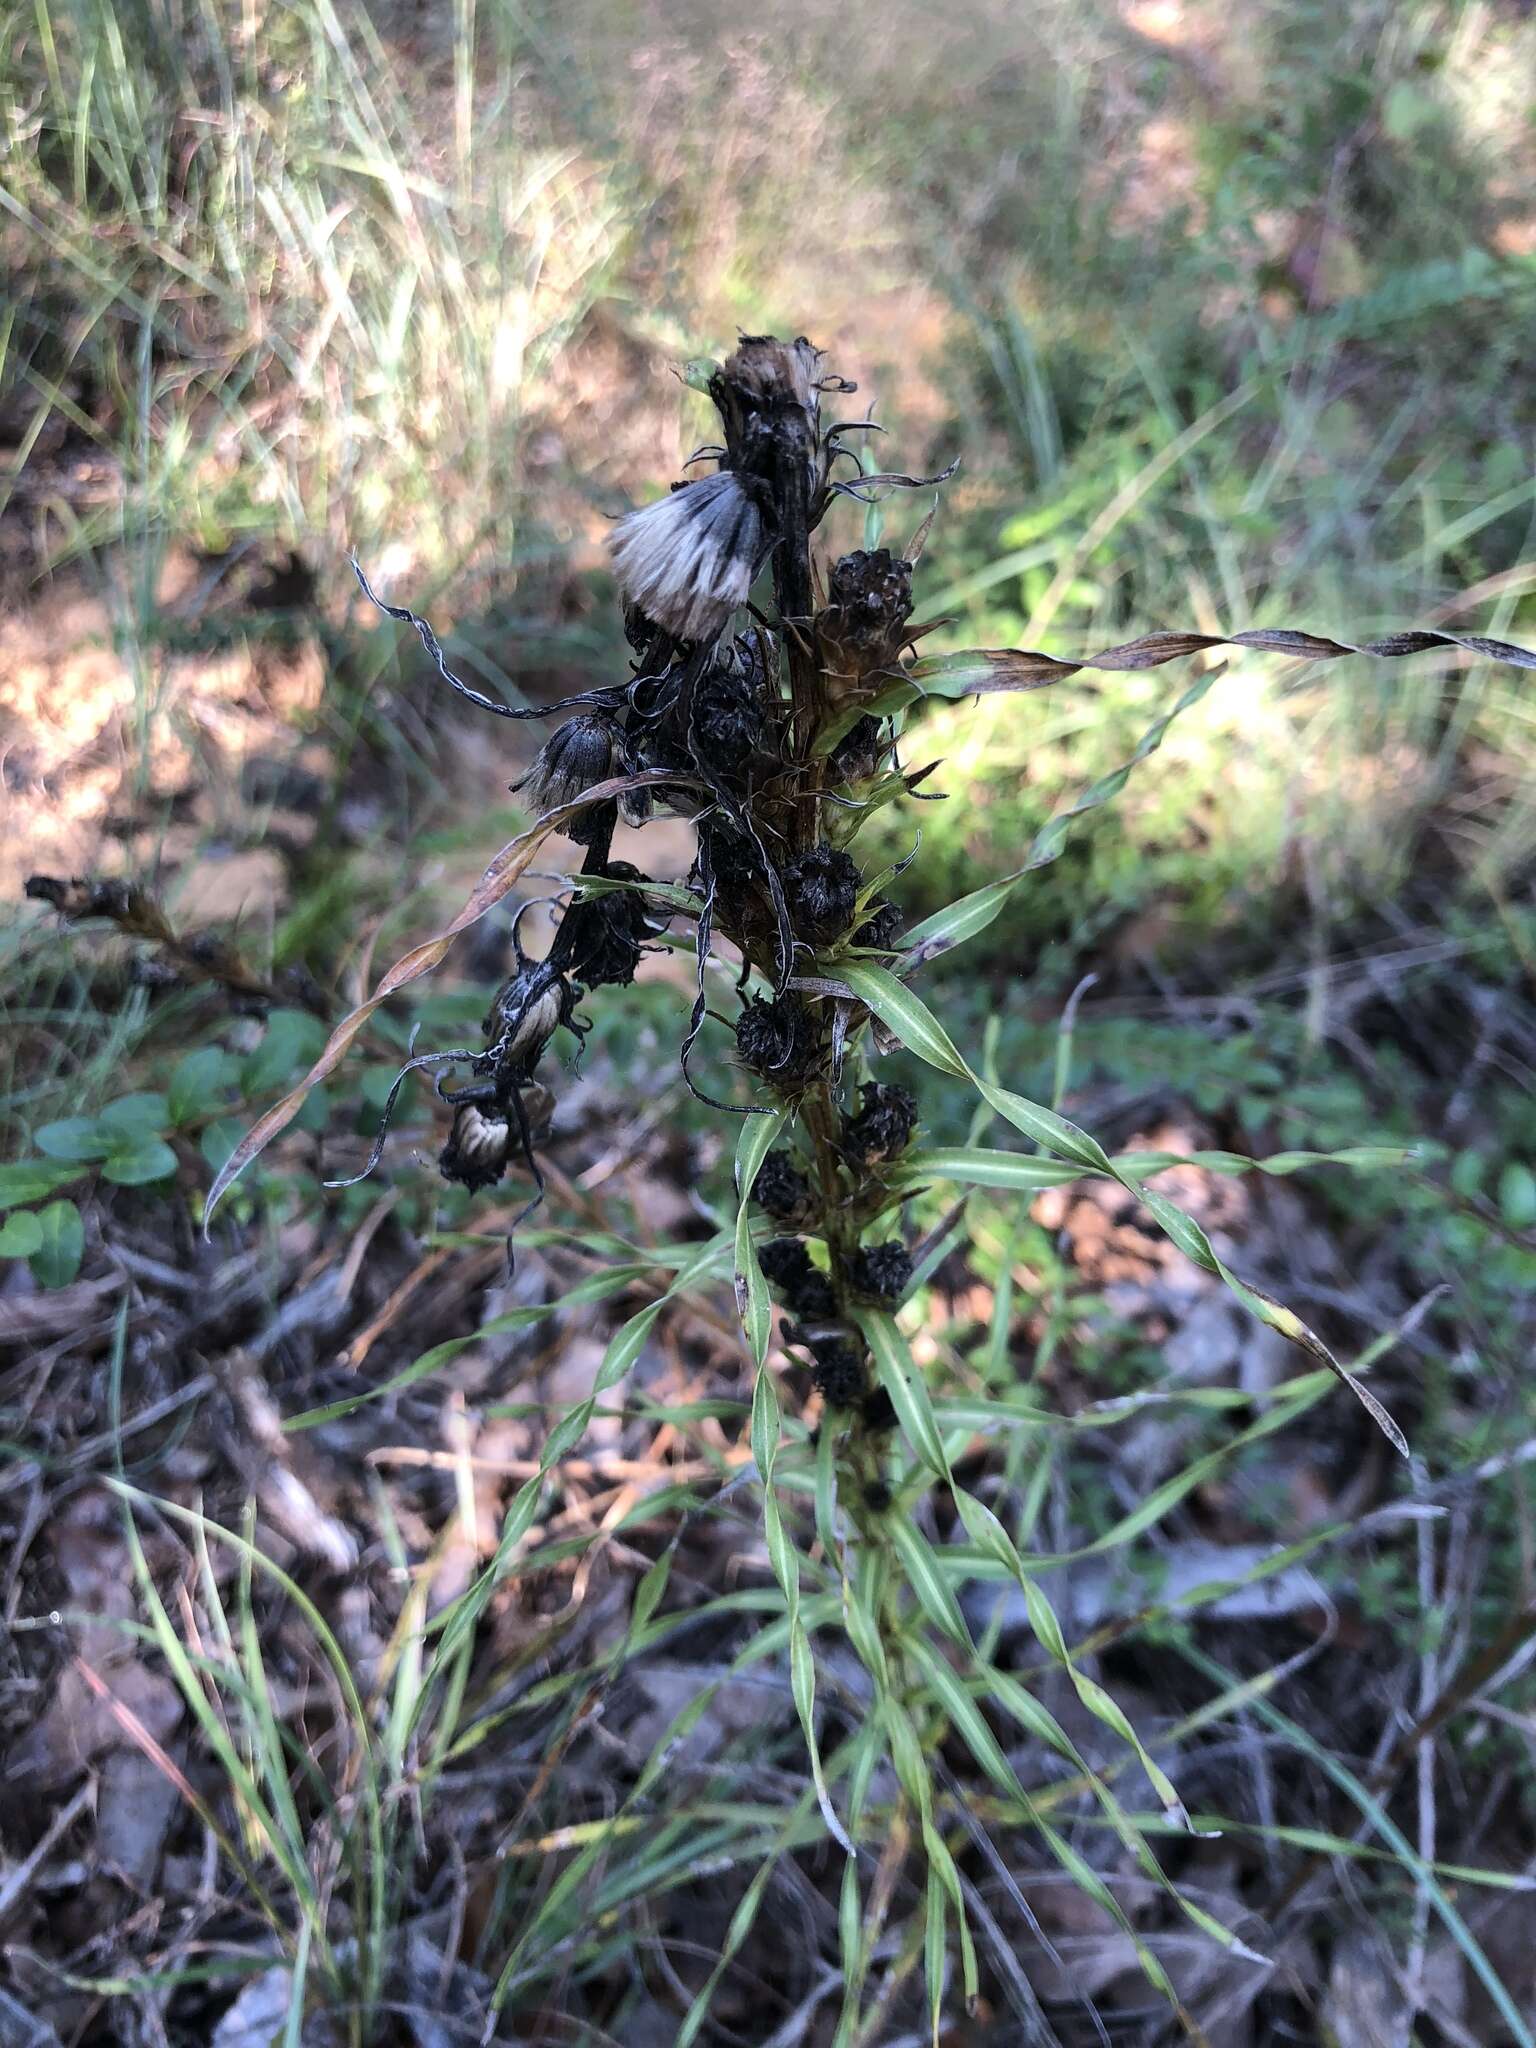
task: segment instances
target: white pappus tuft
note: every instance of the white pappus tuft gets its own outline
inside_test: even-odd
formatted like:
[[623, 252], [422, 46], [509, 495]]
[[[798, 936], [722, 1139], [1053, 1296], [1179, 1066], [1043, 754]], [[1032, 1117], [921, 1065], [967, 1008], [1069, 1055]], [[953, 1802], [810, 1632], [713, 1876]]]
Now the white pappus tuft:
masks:
[[764, 532], [762, 513], [750, 489], [734, 471], [722, 471], [684, 486], [655, 503], [626, 515], [615, 527], [608, 543], [624, 597], [678, 640], [702, 641], [716, 637], [724, 628], [732, 611], [745, 602], [762, 553]]
[[456, 1120], [455, 1138], [464, 1159], [478, 1168], [494, 1165], [499, 1168], [505, 1161], [511, 1142], [509, 1122], [504, 1118], [487, 1118], [477, 1107], [469, 1106], [460, 1111]]

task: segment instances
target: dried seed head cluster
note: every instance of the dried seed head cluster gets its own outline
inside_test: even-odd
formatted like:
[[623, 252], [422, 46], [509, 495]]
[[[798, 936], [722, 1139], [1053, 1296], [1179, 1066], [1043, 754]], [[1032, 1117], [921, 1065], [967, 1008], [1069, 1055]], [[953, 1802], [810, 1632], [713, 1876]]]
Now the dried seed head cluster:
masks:
[[[736, 955], [735, 1065], [753, 1084], [747, 1113], [781, 1104], [796, 1112], [793, 1144], [768, 1155], [751, 1195], [775, 1227], [759, 1253], [827, 1405], [860, 1413], [874, 1400], [856, 1310], [894, 1304], [908, 1283], [911, 1264], [899, 1240], [864, 1245], [865, 1232], [893, 1209], [885, 1172], [911, 1138], [917, 1109], [905, 1090], [866, 1081], [858, 1109], [847, 1102], [849, 1064], [862, 1058], [867, 1015], [838, 980], [841, 958], [897, 951], [903, 919], [895, 902], [872, 894], [850, 845], [866, 815], [917, 783], [899, 765], [896, 728], [875, 702], [900, 675], [913, 643], [912, 552], [862, 548], [820, 563], [812, 539], [834, 505], [943, 480], [867, 473], [851, 440], [880, 431], [870, 419], [825, 420], [822, 400], [855, 388], [829, 373], [813, 343], [748, 336], [708, 380], [723, 440], [701, 453], [716, 469], [617, 521], [610, 540], [633, 660], [628, 678], [577, 697], [519, 787], [586, 855], [544, 958], [528, 958], [514, 929], [516, 968], [491, 1005], [480, 1050], [423, 1055], [410, 1066], [468, 1067], [468, 1080], [438, 1088], [454, 1115], [440, 1170], [469, 1188], [489, 1187], [520, 1162], [541, 1189], [528, 1106], [536, 1071], [559, 1031], [581, 1040], [583, 996], [627, 984], [676, 911], [659, 911], [635, 868], [609, 858], [614, 827], [665, 810], [694, 820], [699, 847], [688, 885], [697, 936], [698, 992], [682, 1051], [683, 1071], [697, 1094], [713, 951], [723, 941]], [[756, 581], [767, 571], [773, 592], [748, 609]], [[412, 619], [442, 669], [441, 651], [423, 623]]]

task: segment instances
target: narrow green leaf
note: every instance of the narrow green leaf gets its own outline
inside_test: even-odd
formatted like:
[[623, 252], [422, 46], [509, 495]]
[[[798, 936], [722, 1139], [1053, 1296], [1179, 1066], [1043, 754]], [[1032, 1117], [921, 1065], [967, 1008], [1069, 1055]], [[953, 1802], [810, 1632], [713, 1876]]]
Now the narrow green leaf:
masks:
[[[915, 1183], [943, 1179], [961, 1183], [1030, 1192], [1066, 1184], [1087, 1170], [1048, 1158], [997, 1148], [959, 1147], [922, 1149], [902, 1157], [900, 1180]], [[1187, 1154], [1157, 1153], [1123, 1153], [1110, 1158], [1116, 1175], [1139, 1179], [1171, 1166], [1192, 1165], [1229, 1177], [1255, 1171], [1274, 1176], [1287, 1176], [1311, 1167], [1334, 1166], [1371, 1171], [1403, 1164], [1413, 1157], [1412, 1148], [1359, 1146], [1328, 1153], [1298, 1151], [1257, 1158], [1231, 1153], [1203, 1151]]]
[[931, 1863], [927, 1876], [924, 1951], [925, 1978], [928, 1991], [932, 2048], [938, 2048], [942, 2021], [942, 2009], [947, 1957], [947, 1921], [948, 1895], [939, 1872]]
[[916, 1183], [942, 1179], [966, 1184], [1031, 1192], [1067, 1184], [1081, 1175], [1081, 1169], [1067, 1163], [1002, 1149], [958, 1147], [921, 1150], [903, 1156], [900, 1166], [900, 1179]]
[[766, 1356], [771, 1325], [771, 1302], [751, 1234], [751, 1196], [760, 1169], [785, 1120], [785, 1111], [776, 1109], [773, 1113], [745, 1119], [738, 1145], [736, 1163], [738, 1209], [734, 1242], [735, 1284], [737, 1306], [754, 1363], [760, 1367]]
[[847, 986], [900, 1040], [932, 1066], [955, 1077], [975, 1079], [943, 1027], [923, 1003], [887, 969], [868, 962], [843, 962], [840, 976]]
[[970, 1654], [974, 1647], [955, 1595], [939, 1568], [931, 1546], [912, 1522], [902, 1515], [890, 1517], [891, 1538], [919, 1604], [932, 1622], [965, 1653]]
[[781, 1425], [776, 1385], [772, 1375], [765, 1366], [759, 1368], [755, 1378], [750, 1430], [751, 1447], [760, 1478], [766, 1483], [773, 1468]]
[[594, 1381], [594, 1395], [608, 1391], [627, 1373], [640, 1357], [665, 1304], [664, 1299], [648, 1305], [626, 1321], [610, 1340]]
[[815, 1667], [807, 1631], [797, 1617], [791, 1624], [789, 1643], [791, 1686], [805, 1741], [818, 1803], [829, 1832], [851, 1859], [856, 1852], [832, 1804], [820, 1754], [814, 1721]]
[[903, 1790], [926, 1828], [931, 1825], [933, 1799], [931, 1782], [916, 1729], [906, 1709], [889, 1693], [881, 1700], [892, 1763]]
[[923, 1003], [886, 969], [852, 963], [843, 970], [848, 985], [903, 1043], [938, 1070], [968, 1078], [994, 1110], [1047, 1151], [1119, 1182], [1139, 1199], [1174, 1243], [1198, 1265], [1221, 1278], [1238, 1300], [1260, 1319], [1318, 1359], [1353, 1394], [1402, 1456], [1409, 1455], [1406, 1437], [1376, 1396], [1338, 1361], [1314, 1331], [1289, 1307], [1242, 1279], [1219, 1258], [1202, 1228], [1163, 1195], [1114, 1163], [1094, 1138], [1055, 1112], [976, 1075]]
[[1015, 1802], [1023, 1813], [1032, 1813], [1032, 1801], [964, 1682], [931, 1645], [915, 1637], [908, 1644], [909, 1652], [920, 1669], [925, 1683], [978, 1764], [1005, 1798]]
[[903, 1431], [919, 1458], [942, 1479], [951, 1479], [949, 1463], [923, 1375], [914, 1362], [892, 1316], [860, 1309], [854, 1318], [870, 1347], [879, 1379], [888, 1392]]
[[674, 1552], [670, 1544], [643, 1575], [636, 1587], [631, 1605], [629, 1632], [631, 1638], [643, 1629], [659, 1604], [667, 1586]]
[[1188, 1828], [1188, 1814], [1168, 1775], [1154, 1762], [1125, 1713], [1104, 1689], [1075, 1665], [1067, 1648], [1058, 1620], [1040, 1587], [1027, 1574], [1021, 1573], [1020, 1579], [1032, 1631], [1047, 1653], [1063, 1666], [1083, 1706], [1125, 1741], [1134, 1751], [1168, 1816]]

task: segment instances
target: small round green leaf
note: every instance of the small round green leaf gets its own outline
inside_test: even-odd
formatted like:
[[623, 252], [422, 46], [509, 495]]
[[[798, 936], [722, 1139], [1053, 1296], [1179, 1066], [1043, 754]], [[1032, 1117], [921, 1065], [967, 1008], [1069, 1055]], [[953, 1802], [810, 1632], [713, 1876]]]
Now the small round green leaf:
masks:
[[109, 1181], [122, 1186], [144, 1185], [162, 1180], [175, 1172], [178, 1163], [176, 1154], [168, 1144], [156, 1137], [147, 1137], [127, 1144], [108, 1158], [103, 1168], [104, 1177]]
[[43, 1244], [43, 1230], [37, 1214], [29, 1210], [22, 1210], [10, 1216], [0, 1228], [0, 1257], [7, 1258], [31, 1257]]
[[1512, 1229], [1525, 1230], [1536, 1224], [1536, 1175], [1524, 1162], [1510, 1161], [1502, 1170], [1499, 1182], [1499, 1207], [1505, 1223]]
[[106, 1157], [119, 1144], [119, 1135], [97, 1117], [73, 1117], [45, 1124], [35, 1134], [35, 1144], [49, 1158], [74, 1162], [86, 1162]]
[[122, 1097], [106, 1105], [101, 1113], [99, 1122], [115, 1134], [119, 1146], [125, 1138], [131, 1140], [158, 1135], [171, 1121], [167, 1097], [163, 1094], [144, 1092]]
[[247, 1093], [257, 1095], [273, 1091], [296, 1079], [313, 1064], [325, 1041], [326, 1031], [320, 1021], [305, 1011], [281, 1009], [271, 1012], [262, 1042], [244, 1063], [242, 1078]]
[[225, 1095], [236, 1083], [240, 1063], [223, 1048], [211, 1045], [199, 1048], [185, 1056], [174, 1072], [167, 1093], [167, 1102], [172, 1122], [178, 1126], [212, 1114], [223, 1106]]
[[73, 1202], [59, 1199], [36, 1214], [41, 1233], [40, 1246], [30, 1256], [30, 1268], [39, 1285], [48, 1289], [62, 1288], [73, 1280], [79, 1269], [84, 1247], [84, 1227], [78, 1210]]
[[244, 1134], [244, 1126], [236, 1119], [224, 1117], [204, 1128], [199, 1140], [199, 1147], [206, 1162], [214, 1173], [220, 1172]]

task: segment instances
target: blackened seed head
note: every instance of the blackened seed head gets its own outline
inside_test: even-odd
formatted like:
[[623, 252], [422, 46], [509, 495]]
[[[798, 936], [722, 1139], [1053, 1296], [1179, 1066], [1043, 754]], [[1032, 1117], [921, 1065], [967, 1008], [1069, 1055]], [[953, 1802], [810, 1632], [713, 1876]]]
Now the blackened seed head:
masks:
[[881, 1433], [895, 1426], [898, 1418], [889, 1391], [882, 1385], [871, 1390], [862, 1404], [862, 1418], [865, 1429], [871, 1433]]
[[794, 1165], [788, 1153], [780, 1148], [769, 1153], [758, 1173], [753, 1192], [756, 1201], [771, 1216], [784, 1224], [804, 1221], [811, 1208], [811, 1190], [808, 1180]]
[[[529, 803], [540, 813], [574, 802], [589, 789], [624, 771], [628, 757], [623, 733], [615, 721], [602, 715], [581, 715], [567, 721], [552, 734], [526, 776], [512, 786], [514, 790], [527, 789]], [[611, 831], [614, 805], [607, 802], [578, 815], [562, 829], [578, 844], [591, 845], [606, 824]], [[636, 792], [624, 800], [629, 822], [642, 822], [648, 806], [648, 792]]]
[[874, 642], [890, 639], [905, 623], [913, 608], [911, 564], [882, 547], [871, 551], [857, 550], [839, 559], [832, 567], [829, 582], [830, 602], [844, 614], [846, 636], [857, 641]]
[[772, 999], [752, 998], [742, 1009], [736, 1028], [737, 1051], [744, 1065], [764, 1078], [783, 1084], [803, 1079], [808, 1072], [815, 1052], [815, 1036], [809, 1012], [797, 996], [788, 993]]
[[899, 907], [887, 899], [880, 898], [868, 906], [866, 919], [855, 932], [855, 945], [888, 952], [894, 950], [896, 941], [903, 927], [904, 917]]
[[883, 724], [877, 718], [867, 715], [860, 718], [838, 743], [831, 754], [830, 763], [834, 775], [838, 780], [851, 781], [870, 775], [878, 763], [882, 750]]
[[744, 767], [761, 746], [764, 733], [764, 714], [745, 683], [733, 674], [722, 673], [703, 679], [693, 699], [692, 738], [702, 758], [711, 766], [725, 770]]
[[885, 1481], [877, 1479], [869, 1482], [864, 1489], [864, 1501], [867, 1508], [874, 1513], [882, 1513], [889, 1509], [893, 1497], [890, 1487]]
[[439, 1156], [438, 1165], [443, 1178], [475, 1191], [501, 1180], [515, 1143], [511, 1125], [505, 1117], [489, 1116], [473, 1105], [463, 1105], [457, 1110], [448, 1140]]
[[812, 1321], [836, 1314], [836, 1299], [830, 1280], [811, 1261], [803, 1242], [799, 1238], [788, 1237], [770, 1241], [761, 1247], [759, 1257], [764, 1274], [782, 1295], [786, 1306], [795, 1314]]
[[851, 1257], [846, 1268], [846, 1278], [851, 1289], [860, 1296], [883, 1307], [893, 1307], [898, 1303], [911, 1278], [912, 1264], [910, 1256], [898, 1239], [880, 1245], [860, 1247]]
[[864, 1400], [868, 1388], [867, 1375], [863, 1358], [853, 1346], [839, 1338], [832, 1338], [813, 1346], [813, 1383], [829, 1407], [854, 1408]]
[[856, 864], [847, 853], [822, 843], [794, 856], [783, 868], [783, 885], [797, 935], [815, 944], [826, 944], [842, 936], [852, 922], [861, 878]]
[[[648, 910], [645, 897], [637, 891], [623, 890], [578, 899], [567, 912], [561, 935], [569, 938], [571, 973], [589, 989], [605, 986], [627, 986], [633, 979], [646, 940], [660, 928]], [[628, 862], [609, 862], [604, 871], [609, 878], [639, 881], [646, 879]]]
[[908, 1146], [917, 1121], [917, 1105], [912, 1093], [897, 1084], [866, 1083], [862, 1089], [862, 1106], [858, 1113], [845, 1121], [842, 1136], [845, 1155], [863, 1165], [872, 1166], [897, 1156]]
[[717, 819], [701, 827], [700, 838], [706, 843], [711, 870], [718, 886], [734, 898], [761, 876], [762, 863], [752, 842], [745, 834], [737, 832]]
[[759, 1263], [766, 1277], [775, 1285], [781, 1287], [792, 1285], [813, 1268], [804, 1241], [797, 1237], [787, 1236], [766, 1241], [759, 1249]]
[[529, 786], [530, 800], [542, 809], [569, 802], [612, 774], [623, 753], [623, 734], [614, 720], [599, 714], [582, 714], [568, 720], [552, 733], [526, 777], [516, 787]]

